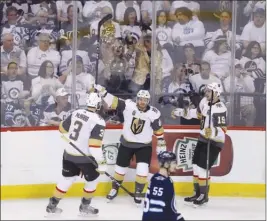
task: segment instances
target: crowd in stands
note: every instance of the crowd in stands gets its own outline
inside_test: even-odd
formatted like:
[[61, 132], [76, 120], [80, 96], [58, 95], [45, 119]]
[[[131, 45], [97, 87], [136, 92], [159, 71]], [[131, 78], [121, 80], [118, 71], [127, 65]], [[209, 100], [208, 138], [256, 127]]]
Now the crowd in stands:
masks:
[[[152, 26], [152, 1], [100, 1], [77, 1], [77, 21], [73, 20], [73, 1], [33, 0], [8, 0], [0, 2], [1, 40], [1, 127], [49, 126], [57, 126], [71, 111], [71, 98], [75, 97], [76, 108], [85, 106], [85, 97], [93, 88], [96, 76], [96, 62], [99, 57], [97, 82], [106, 87], [109, 92], [117, 95], [121, 98], [133, 98], [140, 89], [151, 89], [151, 82], [154, 82], [152, 95], [156, 97], [154, 105], [161, 110], [165, 124], [198, 124], [198, 122], [179, 119], [175, 121], [169, 117], [172, 107], [196, 106], [201, 99], [206, 84], [216, 82], [221, 85], [223, 92], [222, 98], [230, 110], [234, 110], [234, 125], [243, 126], [262, 126], [266, 124], [266, 102], [265, 98], [266, 88], [266, 33], [265, 1], [237, 1], [236, 32], [232, 34], [232, 1], [177, 1], [169, 0], [155, 1], [156, 11], [156, 31]], [[102, 114], [109, 123], [118, 123], [123, 121], [121, 114], [108, 110], [104, 105]], [[76, 70], [72, 71], [73, 33], [73, 22], [77, 22], [78, 32], [76, 59]], [[114, 16], [100, 28], [100, 55], [97, 54], [97, 41], [98, 23], [107, 13]], [[152, 42], [152, 32], [156, 34], [156, 43]], [[75, 96], [71, 96], [74, 87], [73, 78], [75, 79]], [[152, 54], [152, 45], [155, 49]]]

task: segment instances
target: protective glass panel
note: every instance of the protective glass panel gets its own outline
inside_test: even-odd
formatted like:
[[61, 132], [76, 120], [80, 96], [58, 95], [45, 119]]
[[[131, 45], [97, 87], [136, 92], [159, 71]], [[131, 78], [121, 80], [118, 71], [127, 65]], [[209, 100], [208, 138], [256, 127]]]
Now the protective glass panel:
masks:
[[236, 126], [264, 126], [266, 122], [266, 108], [265, 89], [266, 85], [265, 64], [265, 3], [258, 1], [234, 1], [154, 1], [153, 6], [153, 26], [155, 30], [153, 40], [152, 68], [154, 66], [152, 83], [153, 87], [154, 103], [162, 112], [164, 124], [187, 125], [199, 125], [199, 121], [195, 119], [187, 120], [179, 117], [173, 120], [171, 113], [174, 108], [197, 107], [204, 94], [204, 90], [207, 84], [217, 82], [220, 86], [222, 92], [220, 98], [225, 103], [228, 110], [228, 124]]

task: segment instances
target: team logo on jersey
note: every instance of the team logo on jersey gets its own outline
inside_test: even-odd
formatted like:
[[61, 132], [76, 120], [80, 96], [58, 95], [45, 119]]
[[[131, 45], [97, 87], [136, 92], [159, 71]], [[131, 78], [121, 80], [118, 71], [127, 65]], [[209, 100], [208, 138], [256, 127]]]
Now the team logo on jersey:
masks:
[[[177, 156], [177, 164], [178, 169], [182, 169], [183, 172], [189, 172], [193, 170], [192, 160], [193, 158], [193, 154], [197, 144], [198, 139], [196, 138], [183, 137], [185, 138], [183, 139], [177, 139], [174, 144], [173, 149], [174, 147], [173, 152], [175, 152]], [[215, 167], [219, 166], [220, 162], [220, 155], [215, 162], [213, 166], [214, 167]]]
[[133, 117], [133, 119], [131, 125], [131, 131], [135, 134], [140, 134], [143, 130], [145, 122], [145, 120], [142, 120], [138, 118]]
[[9, 93], [8, 93], [10, 98], [13, 99], [17, 99], [19, 95], [19, 89], [14, 87], [15, 88], [11, 88], [9, 91]]
[[116, 161], [118, 154], [119, 143], [115, 143], [113, 144], [108, 144], [102, 145], [103, 155], [106, 161], [107, 165], [115, 165], [116, 163]]

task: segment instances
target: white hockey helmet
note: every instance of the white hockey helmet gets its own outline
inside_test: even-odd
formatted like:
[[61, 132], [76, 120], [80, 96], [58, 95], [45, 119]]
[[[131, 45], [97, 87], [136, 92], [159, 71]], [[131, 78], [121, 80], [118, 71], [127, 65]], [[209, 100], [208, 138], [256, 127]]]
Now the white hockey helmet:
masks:
[[137, 98], [148, 98], [146, 99], [150, 100], [150, 96], [151, 98], [149, 91], [147, 90], [139, 90], [139, 92], [137, 94]]
[[88, 107], [96, 108], [98, 110], [100, 109], [102, 101], [101, 96], [94, 92], [87, 94], [86, 101], [87, 108]]
[[205, 87], [210, 90], [211, 90], [218, 96], [220, 96], [221, 92], [222, 94], [222, 89], [220, 84], [214, 82], [214, 83], [209, 84]]

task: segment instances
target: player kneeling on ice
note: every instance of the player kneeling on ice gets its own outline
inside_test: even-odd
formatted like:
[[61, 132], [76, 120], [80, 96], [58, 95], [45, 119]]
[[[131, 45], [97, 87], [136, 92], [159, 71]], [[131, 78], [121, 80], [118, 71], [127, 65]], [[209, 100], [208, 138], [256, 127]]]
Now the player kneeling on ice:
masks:
[[[166, 150], [166, 143], [164, 139], [164, 132], [160, 118], [161, 114], [157, 108], [149, 105], [150, 99], [150, 93], [146, 90], [140, 90], [137, 94], [136, 102], [129, 99], [125, 100], [119, 99], [106, 91], [106, 89], [100, 85], [95, 85], [95, 88], [103, 98], [110, 108], [119, 111], [123, 113], [124, 121], [121, 138], [120, 139], [121, 144], [120, 145], [116, 162], [114, 178], [120, 183], [122, 183], [127, 170], [134, 155], [135, 155], [137, 164], [136, 171], [135, 194], [134, 202], [139, 205], [142, 203], [141, 196], [145, 186], [149, 172], [149, 167], [152, 155], [152, 138], [154, 134], [158, 138], [157, 148], [157, 153]], [[112, 200], [117, 196], [119, 187], [114, 181], [111, 190], [107, 197], [108, 200]]]
[[159, 172], [153, 175], [148, 186], [147, 192], [144, 203], [144, 207], [142, 221], [178, 221], [176, 220], [184, 221], [183, 216], [179, 213], [177, 211], [176, 207], [175, 194], [173, 182], [170, 176], [171, 173], [175, 172], [177, 165], [177, 161], [176, 156], [173, 152], [167, 151], [163, 151], [158, 156], [159, 168], [160, 166]]
[[84, 176], [86, 182], [83, 190], [84, 192], [79, 209], [82, 214], [98, 213], [98, 210], [90, 206], [92, 197], [96, 189], [98, 182], [98, 178], [101, 171], [105, 171], [106, 167], [102, 150], [102, 141], [106, 125], [105, 122], [97, 112], [100, 109], [102, 101], [101, 97], [96, 93], [89, 93], [86, 99], [87, 109], [80, 109], [76, 110], [69, 116], [65, 120], [60, 123], [59, 130], [64, 136], [77, 146], [77, 148], [90, 158], [95, 164], [90, 163], [87, 157], [81, 154], [68, 143], [66, 141], [63, 159], [62, 180], [57, 185], [53, 197], [49, 198], [49, 203], [46, 209], [47, 213], [61, 213], [62, 209], [58, 208], [57, 205], [79, 175]]
[[206, 86], [205, 93], [205, 97], [201, 101], [199, 105], [196, 109], [185, 109], [177, 108], [173, 110], [172, 115], [174, 117], [179, 116], [183, 117], [187, 119], [196, 118], [200, 119], [200, 136], [197, 143], [194, 153], [192, 161], [193, 167], [193, 174], [194, 194], [192, 197], [188, 197], [184, 199], [187, 202], [193, 202], [194, 205], [201, 205], [208, 202], [209, 184], [210, 177], [209, 176], [210, 170], [217, 158], [220, 152], [224, 146], [225, 140], [225, 136], [227, 129], [226, 119], [227, 115], [227, 108], [221, 100], [220, 102], [221, 86], [216, 83], [212, 83]]

